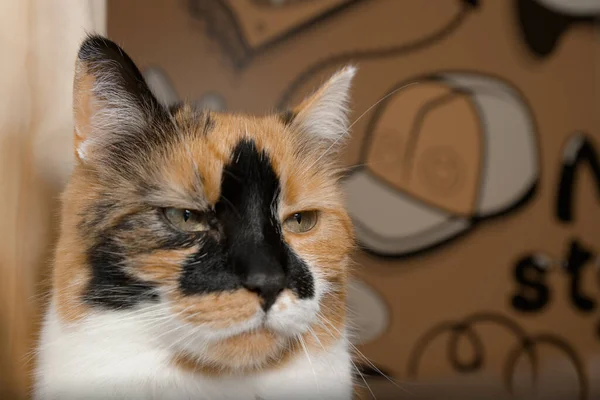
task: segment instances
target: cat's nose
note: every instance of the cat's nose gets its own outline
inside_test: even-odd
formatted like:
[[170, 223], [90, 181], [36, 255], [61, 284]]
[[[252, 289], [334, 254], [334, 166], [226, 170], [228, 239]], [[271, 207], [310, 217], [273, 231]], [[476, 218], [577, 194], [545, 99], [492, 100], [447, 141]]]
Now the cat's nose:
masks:
[[285, 274], [281, 271], [274, 271], [272, 270], [267, 273], [262, 271], [250, 272], [244, 281], [244, 285], [247, 290], [254, 292], [261, 298], [262, 307], [265, 312], [269, 310], [285, 287], [286, 281]]

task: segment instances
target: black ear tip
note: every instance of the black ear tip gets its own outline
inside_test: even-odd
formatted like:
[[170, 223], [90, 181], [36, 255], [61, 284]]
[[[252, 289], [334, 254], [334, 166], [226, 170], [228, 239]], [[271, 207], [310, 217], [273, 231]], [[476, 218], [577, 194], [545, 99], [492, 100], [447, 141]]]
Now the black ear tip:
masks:
[[114, 58], [115, 53], [122, 56], [124, 54], [123, 50], [114, 42], [102, 36], [95, 34], [88, 34], [88, 35], [81, 45], [78, 54], [79, 59], [86, 62], [109, 58]]
[[92, 75], [96, 80], [100, 79], [104, 84], [95, 89], [99, 91], [106, 90], [101, 96], [110, 97], [115, 90], [127, 92], [133, 97], [146, 103], [150, 103], [154, 106], [157, 102], [155, 98], [145, 82], [144, 78], [133, 60], [127, 55], [123, 49], [114, 42], [100, 35], [91, 34], [84, 39], [80, 47], [78, 54], [78, 61], [84, 66], [83, 70], [76, 71], [77, 74]]

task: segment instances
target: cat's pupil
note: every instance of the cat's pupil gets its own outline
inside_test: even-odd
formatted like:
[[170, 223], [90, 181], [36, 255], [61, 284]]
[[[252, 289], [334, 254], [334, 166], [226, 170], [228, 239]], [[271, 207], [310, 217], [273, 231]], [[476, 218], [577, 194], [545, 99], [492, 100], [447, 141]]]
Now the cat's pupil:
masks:
[[298, 222], [296, 223], [301, 224], [302, 218], [302, 217], [301, 213], [296, 213], [295, 215], [294, 213], [294, 219]]
[[183, 217], [184, 221], [187, 222], [190, 217], [191, 213], [189, 210], [184, 210]]

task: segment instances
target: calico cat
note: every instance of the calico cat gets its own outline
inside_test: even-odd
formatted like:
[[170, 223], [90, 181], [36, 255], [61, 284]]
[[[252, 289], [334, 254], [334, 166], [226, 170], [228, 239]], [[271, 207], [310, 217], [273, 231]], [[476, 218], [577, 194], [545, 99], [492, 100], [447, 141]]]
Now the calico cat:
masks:
[[335, 155], [347, 136], [349, 91], [356, 68], [343, 68], [311, 96], [289, 112], [259, 117], [202, 111], [183, 102], [166, 108], [156, 100], [132, 60], [114, 42], [92, 35], [84, 41], [78, 54], [74, 83], [74, 142], [76, 163], [63, 197], [61, 232], [54, 260], [52, 296], [41, 335], [35, 390], [35, 399], [351, 399], [353, 390], [351, 357], [347, 335], [345, 302], [350, 256], [354, 246], [353, 231], [338, 184], [341, 170]]

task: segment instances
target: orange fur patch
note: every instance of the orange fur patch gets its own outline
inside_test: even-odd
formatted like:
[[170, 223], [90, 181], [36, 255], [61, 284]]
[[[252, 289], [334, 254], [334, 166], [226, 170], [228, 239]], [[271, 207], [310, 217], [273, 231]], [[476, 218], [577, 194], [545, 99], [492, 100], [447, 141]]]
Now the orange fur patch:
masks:
[[188, 296], [178, 295], [173, 299], [172, 310], [182, 320], [188, 323], [209, 326], [216, 329], [222, 329], [231, 327], [242, 322], [246, 321], [255, 315], [260, 310], [260, 302], [257, 295], [244, 289], [240, 289], [232, 292], [210, 293], [212, 294]]
[[[91, 120], [92, 116], [96, 111], [95, 102], [92, 96], [92, 89], [95, 83], [95, 79], [91, 74], [87, 73], [86, 67], [81, 62], [77, 62], [76, 67], [76, 76], [74, 82], [74, 91], [73, 102], [75, 126], [80, 128], [75, 132], [74, 139], [74, 148], [78, 149], [87, 136], [87, 134], [91, 126]], [[75, 151], [76, 160], [80, 155]]]
[[161, 283], [167, 286], [176, 286], [181, 273], [181, 263], [188, 257], [199, 249], [195, 246], [187, 249], [175, 250], [158, 250], [148, 254], [144, 254], [133, 259], [128, 269], [132, 275], [136, 276], [145, 281]]
[[255, 332], [247, 332], [212, 344], [208, 349], [202, 360], [186, 353], [175, 355], [172, 361], [174, 365], [189, 371], [207, 376], [216, 376], [224, 374], [248, 374], [284, 365], [295, 354], [300, 350], [300, 344], [295, 340], [283, 339], [266, 330], [260, 330]]

